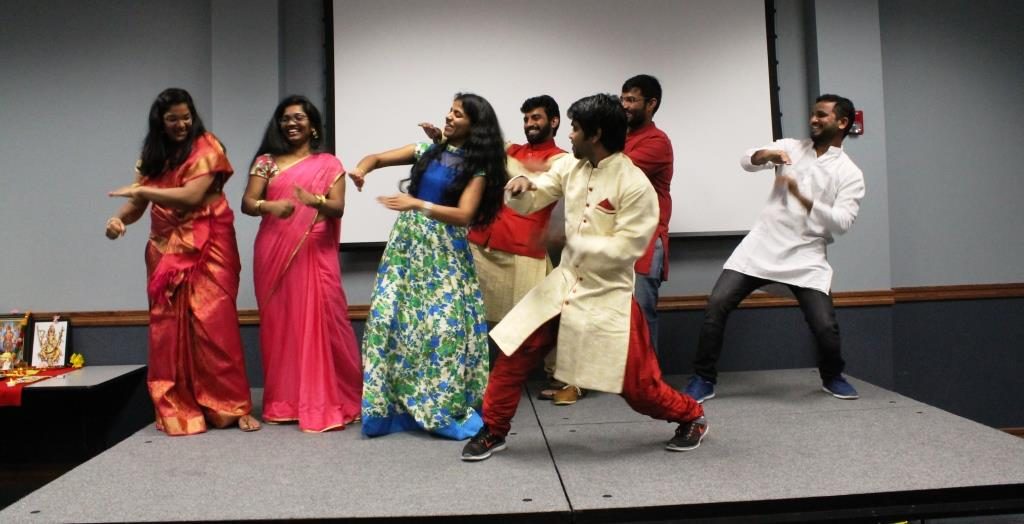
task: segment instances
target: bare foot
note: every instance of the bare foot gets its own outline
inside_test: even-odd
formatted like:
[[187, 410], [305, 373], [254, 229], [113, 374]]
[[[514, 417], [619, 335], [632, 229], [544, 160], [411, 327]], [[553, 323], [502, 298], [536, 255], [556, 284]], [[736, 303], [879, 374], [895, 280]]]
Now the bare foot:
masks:
[[241, 431], [246, 432], [252, 432], [261, 429], [260, 423], [252, 416], [247, 414], [242, 416], [238, 420], [238, 426]]

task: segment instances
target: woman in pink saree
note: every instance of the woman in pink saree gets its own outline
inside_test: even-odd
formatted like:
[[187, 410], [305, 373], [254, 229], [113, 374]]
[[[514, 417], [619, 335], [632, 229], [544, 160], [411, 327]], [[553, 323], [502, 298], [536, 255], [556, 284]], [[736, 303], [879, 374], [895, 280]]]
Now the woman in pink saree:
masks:
[[134, 184], [112, 191], [109, 195], [129, 199], [106, 223], [106, 236], [113, 240], [125, 235], [126, 225], [136, 222], [152, 202], [150, 235], [145, 254], [148, 280], [147, 290], [150, 305], [148, 387], [155, 408], [157, 428], [170, 435], [187, 435], [205, 432], [208, 424], [219, 428], [234, 424], [244, 431], [256, 431], [261, 425], [249, 415], [252, 405], [246, 375], [236, 305], [240, 267], [231, 210], [221, 190], [233, 171], [218, 138], [205, 130], [189, 93], [173, 87], [162, 92], [150, 108], [149, 132], [145, 140]]
[[303, 96], [289, 96], [278, 105], [254, 160], [242, 206], [243, 213], [263, 217], [255, 241], [254, 264], [255, 291], [260, 312], [260, 336], [264, 373], [263, 420], [270, 423], [296, 422], [306, 432], [321, 432], [343, 427], [359, 418], [362, 382], [360, 353], [348, 316], [348, 305], [342, 288], [338, 249], [345, 188], [344, 171], [340, 161], [331, 154], [318, 152], [323, 131], [319, 111]]

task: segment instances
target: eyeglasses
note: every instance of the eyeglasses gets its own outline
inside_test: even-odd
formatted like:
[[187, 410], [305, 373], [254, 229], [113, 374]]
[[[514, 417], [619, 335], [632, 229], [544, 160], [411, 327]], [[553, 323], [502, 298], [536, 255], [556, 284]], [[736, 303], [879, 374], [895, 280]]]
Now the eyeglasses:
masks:
[[630, 95], [620, 97], [622, 101], [629, 104], [638, 103], [638, 102], [643, 103], [647, 100], [645, 97], [638, 97]]
[[283, 125], [288, 124], [293, 122], [299, 124], [308, 121], [308, 116], [301, 113], [295, 114], [282, 116], [279, 120], [279, 124]]

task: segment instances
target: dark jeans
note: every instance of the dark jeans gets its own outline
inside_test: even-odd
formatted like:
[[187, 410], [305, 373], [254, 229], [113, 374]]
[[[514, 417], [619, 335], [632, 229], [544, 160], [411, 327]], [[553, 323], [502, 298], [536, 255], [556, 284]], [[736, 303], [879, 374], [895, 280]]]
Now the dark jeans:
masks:
[[[745, 297], [757, 289], [773, 281], [747, 275], [727, 269], [723, 271], [714, 287], [707, 306], [698, 344], [698, 351], [694, 363], [695, 372], [708, 381], [717, 382], [717, 371], [716, 364], [721, 354], [725, 327], [729, 315]], [[831, 296], [816, 290], [791, 285], [787, 285], [796, 298], [817, 342], [819, 371], [823, 382], [841, 374], [845, 365], [840, 352], [840, 337]]]

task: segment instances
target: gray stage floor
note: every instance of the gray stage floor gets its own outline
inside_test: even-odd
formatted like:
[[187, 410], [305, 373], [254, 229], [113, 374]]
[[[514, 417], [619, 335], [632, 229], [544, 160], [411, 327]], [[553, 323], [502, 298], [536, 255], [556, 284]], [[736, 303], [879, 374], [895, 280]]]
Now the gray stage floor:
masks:
[[[676, 426], [634, 414], [619, 396], [593, 393], [574, 406], [559, 407], [524, 396], [506, 450], [481, 463], [464, 463], [457, 458], [463, 444], [412, 432], [370, 439], [361, 436], [358, 425], [326, 434], [305, 434], [292, 425], [268, 426], [254, 434], [222, 429], [193, 437], [169, 438], [149, 427], [0, 512], [1, 522], [199, 521], [212, 520], [427, 518], [497, 516], [505, 520], [540, 521], [637, 520], [708, 515], [703, 509], [748, 504], [748, 514], [768, 501], [844, 498], [989, 486], [1024, 487], [1024, 440], [854, 379], [862, 398], [855, 401], [837, 400], [821, 391], [815, 369], [722, 374], [716, 398], [705, 403], [711, 431], [699, 449], [685, 453], [671, 453], [662, 448]], [[668, 377], [679, 388], [686, 377]]]

